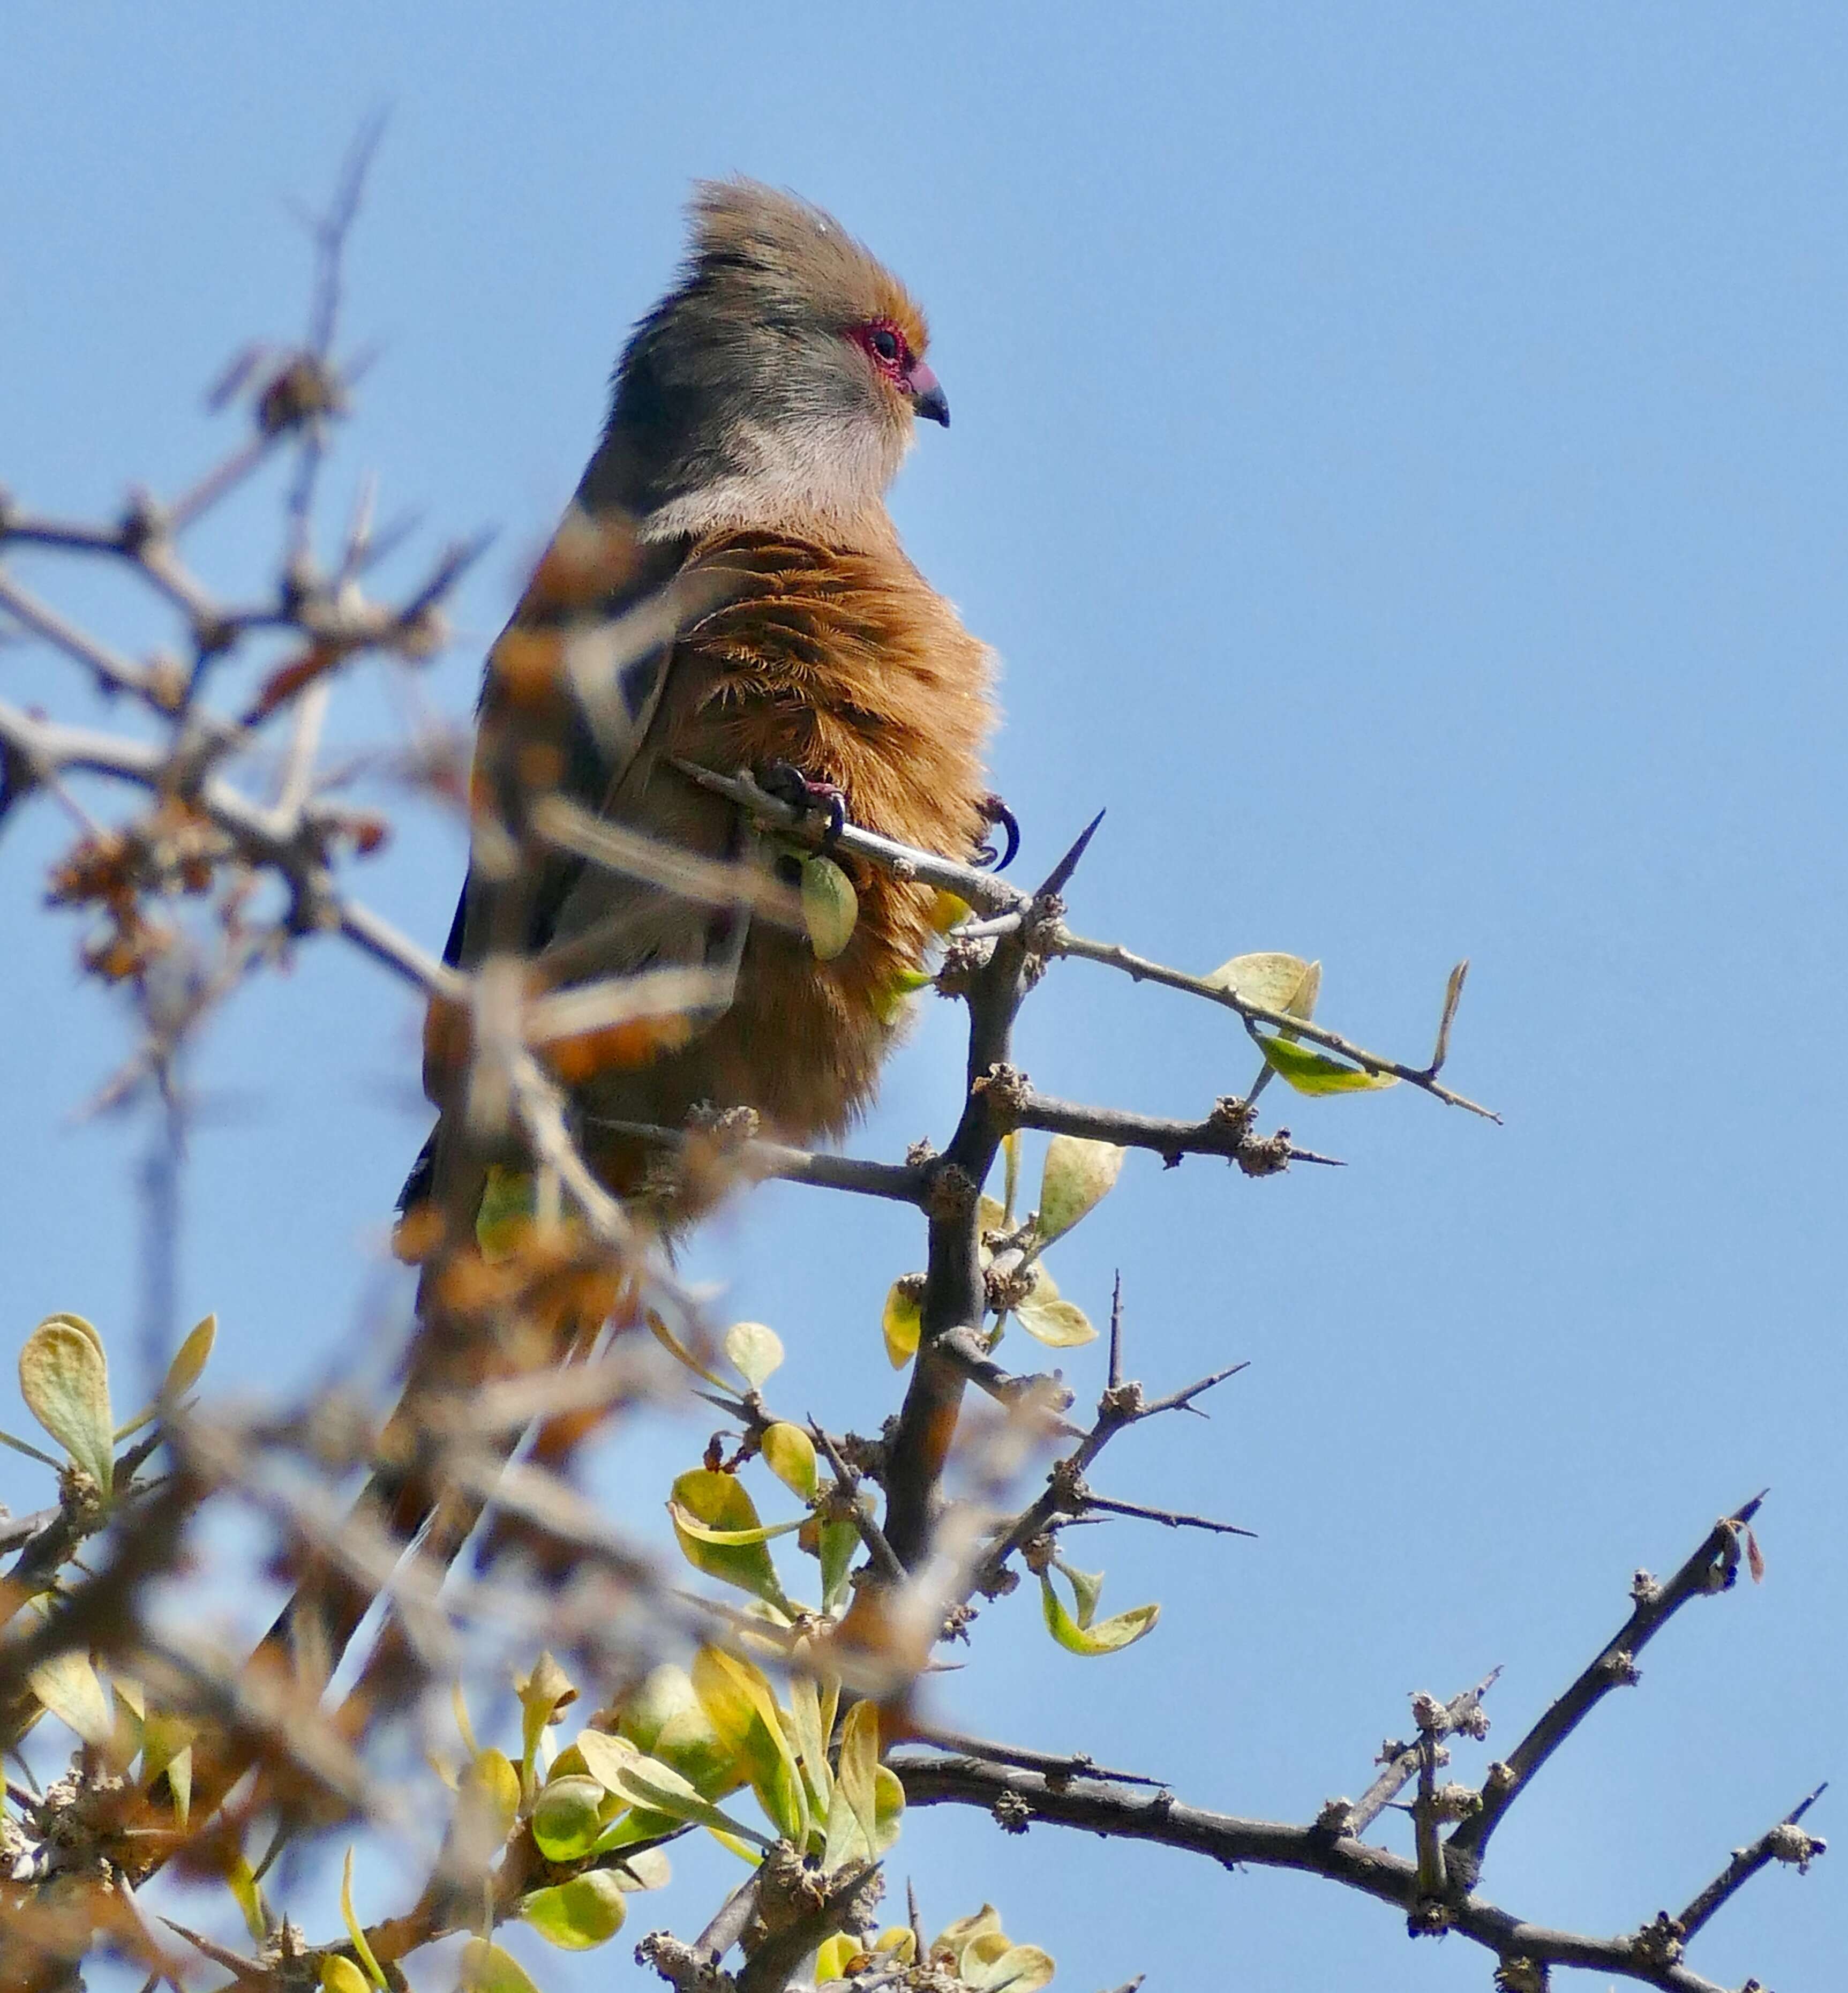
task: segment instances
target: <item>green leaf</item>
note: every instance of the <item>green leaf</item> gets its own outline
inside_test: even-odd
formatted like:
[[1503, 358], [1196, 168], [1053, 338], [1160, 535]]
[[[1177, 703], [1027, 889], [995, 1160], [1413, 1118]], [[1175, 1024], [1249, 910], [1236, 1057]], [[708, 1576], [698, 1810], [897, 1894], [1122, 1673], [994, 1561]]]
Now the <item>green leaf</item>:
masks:
[[762, 1526], [750, 1495], [736, 1476], [700, 1467], [682, 1474], [673, 1482], [668, 1509], [682, 1552], [693, 1567], [709, 1576], [750, 1592], [782, 1608], [788, 1604], [762, 1537], [727, 1543], [712, 1542], [691, 1533], [681, 1524], [681, 1516], [688, 1516], [705, 1532], [755, 1532]]
[[1267, 1064], [1297, 1092], [1311, 1096], [1385, 1089], [1398, 1084], [1396, 1075], [1365, 1071], [1336, 1061], [1285, 1038], [1258, 1034], [1256, 1041]]
[[1059, 1349], [1079, 1347], [1097, 1339], [1098, 1331], [1080, 1308], [1061, 1297], [1056, 1284], [1042, 1263], [1032, 1268], [1036, 1277], [1033, 1290], [1013, 1311], [1022, 1328], [1047, 1346]]
[[114, 1734], [115, 1720], [110, 1697], [86, 1653], [74, 1649], [55, 1656], [29, 1671], [28, 1685], [44, 1708], [87, 1744], [98, 1748], [110, 1743]]
[[1288, 953], [1261, 952], [1233, 957], [1201, 979], [1228, 990], [1249, 1003], [1307, 1019], [1312, 1017], [1320, 984], [1320, 965]]
[[831, 1612], [846, 1595], [853, 1560], [862, 1544], [859, 1527], [851, 1519], [839, 1519], [822, 1523], [818, 1533], [824, 1611]]
[[726, 1354], [750, 1389], [758, 1390], [784, 1360], [784, 1349], [776, 1333], [763, 1324], [740, 1321], [727, 1329], [723, 1340]]
[[[548, 1859], [556, 1861], [572, 1861], [587, 1855], [603, 1831], [602, 1809], [606, 1786], [599, 1776], [569, 1775], [550, 1781], [541, 1789], [533, 1803], [530, 1824], [534, 1842]], [[589, 1752], [584, 1752], [586, 1764], [594, 1762]]]
[[860, 1860], [881, 1858], [898, 1838], [906, 1796], [897, 1774], [877, 1762], [878, 1721], [876, 1705], [869, 1701], [855, 1704], [842, 1727], [842, 1738], [832, 1799], [827, 1821], [822, 1865], [829, 1873]]
[[854, 887], [841, 867], [827, 856], [815, 853], [802, 861], [800, 896], [802, 918], [815, 958], [825, 962], [837, 958], [848, 945], [857, 922], [859, 908]]
[[340, 1954], [324, 1954], [321, 1962], [319, 1979], [322, 1993], [368, 1993], [369, 1982], [354, 1962]]
[[914, 1358], [921, 1338], [922, 1276], [907, 1275], [895, 1281], [889, 1290], [882, 1314], [881, 1328], [886, 1355], [893, 1369], [901, 1369]]
[[705, 1800], [673, 1768], [658, 1759], [646, 1756], [624, 1739], [588, 1730], [577, 1741], [593, 1776], [609, 1790], [632, 1806], [665, 1815], [671, 1819], [724, 1832], [766, 1851], [774, 1844], [770, 1839], [731, 1817]]
[[1090, 1656], [1117, 1652], [1140, 1639], [1152, 1629], [1159, 1616], [1160, 1604], [1148, 1604], [1085, 1627], [1074, 1620], [1055, 1591], [1049, 1571], [1040, 1573], [1044, 1615], [1047, 1628], [1057, 1643], [1074, 1654]]
[[53, 1316], [42, 1322], [28, 1338], [19, 1356], [20, 1395], [44, 1430], [63, 1445], [76, 1465], [90, 1475], [105, 1502], [111, 1493], [114, 1426], [110, 1403], [106, 1359], [95, 1329], [80, 1318]]
[[[675, 1815], [632, 1806], [620, 1813], [606, 1827], [592, 1850], [592, 1858], [599, 1859], [612, 1854], [619, 1854], [635, 1843], [654, 1841], [679, 1831], [685, 1823]], [[640, 1855], [629, 1859], [640, 1860]]]
[[606, 1942], [620, 1930], [627, 1914], [623, 1889], [613, 1873], [606, 1869], [591, 1869], [558, 1885], [535, 1891], [522, 1899], [519, 1915], [547, 1942], [563, 1950], [588, 1950]]
[[354, 1909], [352, 1892], [354, 1851], [350, 1844], [344, 1858], [340, 1900], [341, 1913], [352, 1945], [373, 1986], [383, 1993], [388, 1983], [373, 1953]]
[[815, 1444], [808, 1432], [791, 1423], [778, 1421], [766, 1428], [760, 1447], [766, 1465], [786, 1486], [807, 1502], [814, 1501], [818, 1487], [817, 1458]]
[[1117, 1180], [1126, 1150], [1113, 1144], [1059, 1134], [1049, 1142], [1044, 1167], [1039, 1203], [1037, 1229], [1042, 1243], [1049, 1243], [1071, 1229], [1107, 1195]]
[[459, 1961], [459, 1984], [462, 1993], [539, 1993], [535, 1983], [510, 1954], [486, 1940], [475, 1937], [463, 1946]]

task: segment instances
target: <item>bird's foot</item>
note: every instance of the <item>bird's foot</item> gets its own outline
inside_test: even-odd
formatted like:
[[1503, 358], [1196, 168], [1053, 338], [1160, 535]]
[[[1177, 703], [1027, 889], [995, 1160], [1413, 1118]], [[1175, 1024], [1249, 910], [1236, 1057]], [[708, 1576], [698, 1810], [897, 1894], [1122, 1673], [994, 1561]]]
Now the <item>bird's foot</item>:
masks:
[[828, 851], [838, 840], [847, 822], [845, 793], [836, 785], [810, 778], [790, 763], [780, 761], [770, 763], [758, 774], [759, 785], [770, 795], [799, 810], [821, 812], [828, 819], [822, 840], [822, 850]]
[[985, 841], [976, 849], [974, 857], [976, 865], [998, 871], [1005, 870], [1017, 853], [1020, 839], [1018, 821], [1000, 796], [991, 793], [982, 799], [977, 808], [991, 829], [999, 827], [1005, 835], [1005, 850], [998, 857], [992, 841]]

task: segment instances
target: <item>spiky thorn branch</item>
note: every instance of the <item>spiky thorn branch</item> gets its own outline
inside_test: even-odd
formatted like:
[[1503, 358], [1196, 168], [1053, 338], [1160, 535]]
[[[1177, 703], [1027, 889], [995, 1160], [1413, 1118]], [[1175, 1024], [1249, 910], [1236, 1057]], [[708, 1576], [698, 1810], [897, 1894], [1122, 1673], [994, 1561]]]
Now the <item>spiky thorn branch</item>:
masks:
[[1672, 1578], [1662, 1584], [1643, 1569], [1635, 1572], [1630, 1590], [1634, 1607], [1629, 1617], [1566, 1691], [1552, 1704], [1505, 1759], [1490, 1767], [1480, 1810], [1459, 1824], [1449, 1837], [1447, 1851], [1470, 1878], [1479, 1872], [1488, 1842], [1509, 1809], [1540, 1768], [1607, 1694], [1641, 1679], [1635, 1659], [1644, 1647], [1690, 1600], [1727, 1591], [1735, 1584], [1747, 1532], [1768, 1491], [1761, 1491], [1730, 1516], [1722, 1518]]
[[[1344, 1036], [1286, 1012], [1249, 1000], [1228, 987], [1153, 961], [1117, 944], [1093, 941], [1074, 933], [1064, 925], [1063, 908], [1050, 908], [1044, 888], [1029, 894], [981, 870], [909, 849], [850, 823], [837, 834], [839, 847], [908, 880], [913, 879], [955, 894], [985, 916], [957, 932], [965, 943], [1003, 942], [1026, 937], [1030, 952], [1042, 962], [1063, 956], [1085, 959], [1232, 1010], [1253, 1036], [1259, 1024], [1286, 1031], [1349, 1061], [1367, 1072], [1401, 1080], [1444, 1102], [1498, 1122], [1499, 1115], [1438, 1082], [1467, 965], [1453, 970], [1447, 988], [1433, 1061], [1422, 1068], [1372, 1052]], [[678, 761], [674, 764], [695, 782], [748, 808], [762, 824], [818, 844], [827, 832], [816, 815], [770, 795], [746, 771], [729, 775]]]

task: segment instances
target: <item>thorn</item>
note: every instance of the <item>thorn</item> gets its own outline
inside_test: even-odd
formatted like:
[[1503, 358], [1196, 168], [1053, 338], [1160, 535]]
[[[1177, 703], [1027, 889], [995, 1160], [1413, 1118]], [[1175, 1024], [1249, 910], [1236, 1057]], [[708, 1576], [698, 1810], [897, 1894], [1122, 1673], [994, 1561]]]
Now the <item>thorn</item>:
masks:
[[1100, 810], [1054, 867], [1036, 894], [1036, 898], [1044, 898], [1059, 894], [1070, 880], [1088, 844], [1103, 820], [1106, 812]]
[[1108, 1386], [1115, 1390], [1122, 1383], [1122, 1279], [1119, 1268], [1115, 1273], [1109, 1330]]

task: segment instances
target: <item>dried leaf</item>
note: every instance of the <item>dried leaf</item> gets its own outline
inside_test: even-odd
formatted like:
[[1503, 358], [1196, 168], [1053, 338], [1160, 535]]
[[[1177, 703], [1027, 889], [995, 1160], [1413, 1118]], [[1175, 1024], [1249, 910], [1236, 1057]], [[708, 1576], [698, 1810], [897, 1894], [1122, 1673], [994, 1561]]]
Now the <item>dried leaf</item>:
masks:
[[1053, 1137], [1047, 1147], [1040, 1193], [1037, 1231], [1043, 1243], [1049, 1243], [1071, 1229], [1107, 1195], [1117, 1180], [1126, 1151], [1114, 1144], [1060, 1134]]

